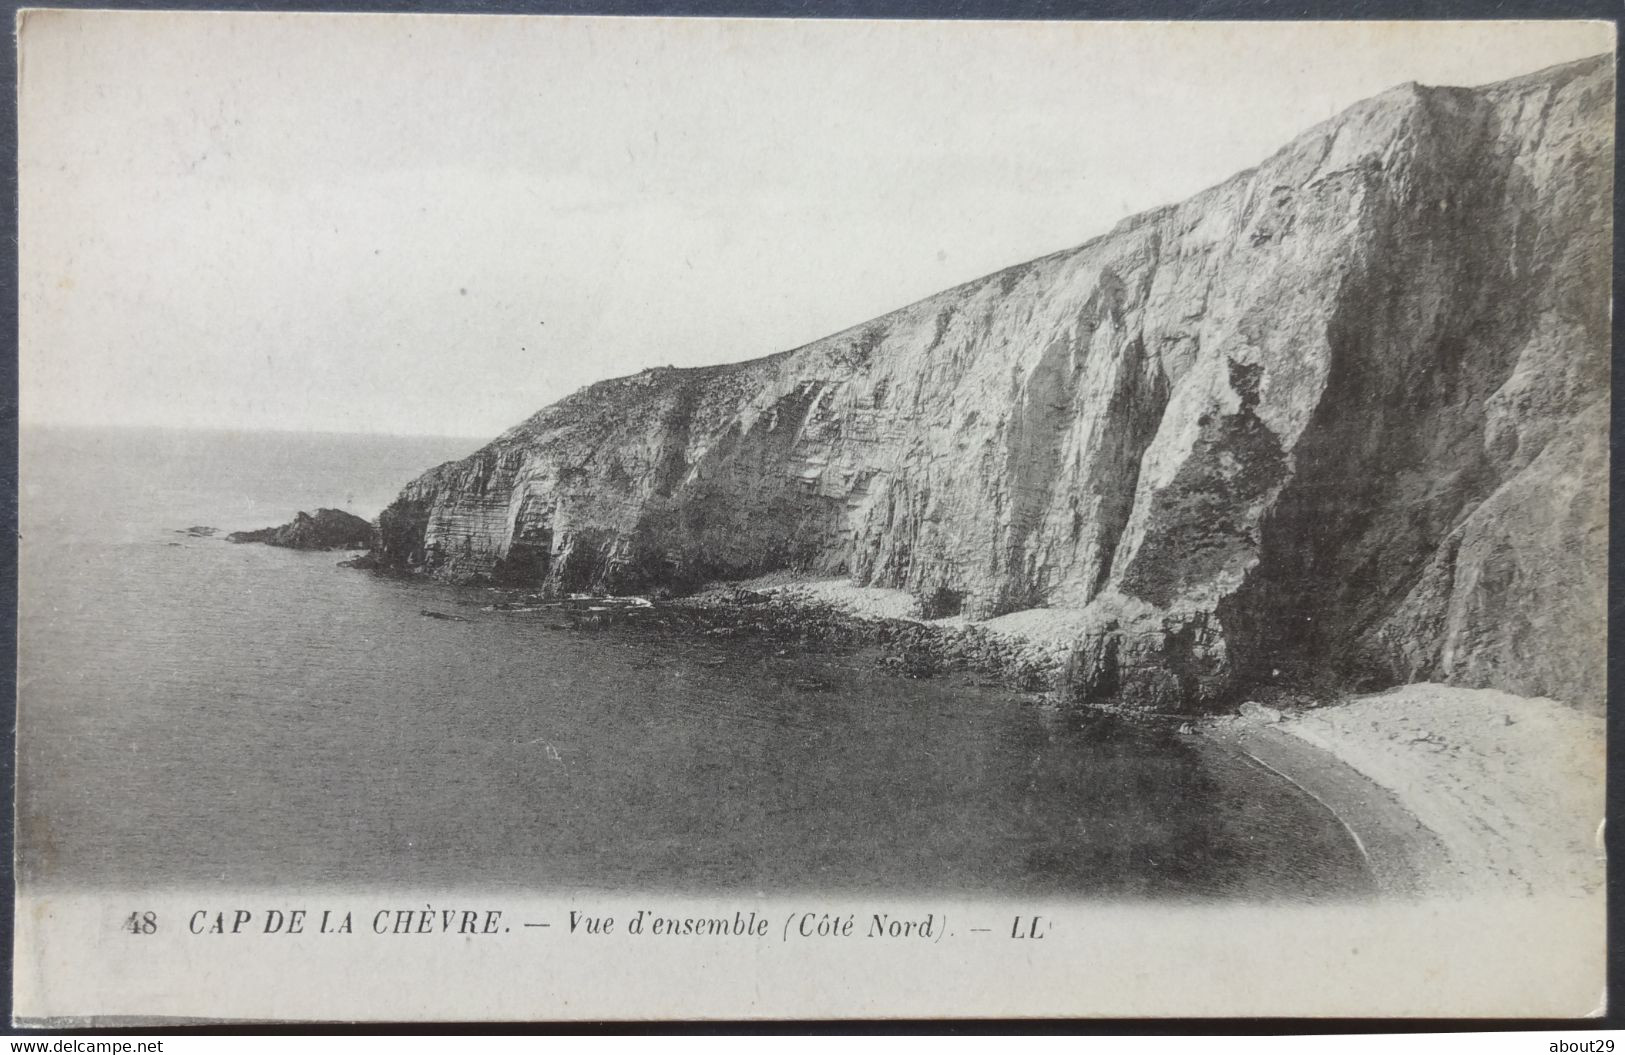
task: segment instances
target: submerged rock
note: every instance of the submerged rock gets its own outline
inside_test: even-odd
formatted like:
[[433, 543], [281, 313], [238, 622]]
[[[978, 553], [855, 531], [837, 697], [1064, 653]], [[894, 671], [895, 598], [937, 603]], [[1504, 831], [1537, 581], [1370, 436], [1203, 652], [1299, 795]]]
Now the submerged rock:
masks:
[[[379, 562], [454, 579], [537, 584], [551, 593], [669, 593], [789, 569], [910, 591], [924, 612], [978, 619], [1044, 604], [1087, 612], [1063, 687], [1068, 698], [1166, 712], [1216, 709], [1254, 682], [1329, 670], [1368, 688], [1430, 679], [1601, 705], [1604, 682], [1612, 65], [1604, 56], [1477, 89], [1398, 86], [1312, 128], [1259, 165], [1184, 202], [1131, 217], [1093, 241], [965, 284], [806, 346], [741, 364], [650, 371], [593, 385], [541, 411], [467, 459], [439, 466], [408, 486], [380, 518]], [[940, 665], [932, 650], [900, 649], [899, 664], [913, 674]]]
[[360, 549], [372, 546], [374, 539], [373, 525], [361, 518], [340, 510], [320, 507], [314, 516], [301, 510], [293, 521], [282, 526], [229, 534], [226, 540], [235, 543], [263, 543], [268, 545], [307, 550]]

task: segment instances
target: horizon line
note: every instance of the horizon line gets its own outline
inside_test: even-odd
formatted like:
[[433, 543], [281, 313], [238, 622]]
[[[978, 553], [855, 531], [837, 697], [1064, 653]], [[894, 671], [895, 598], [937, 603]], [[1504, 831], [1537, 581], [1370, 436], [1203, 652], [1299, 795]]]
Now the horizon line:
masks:
[[134, 422], [89, 423], [80, 421], [67, 421], [31, 420], [19, 418], [18, 423], [19, 432], [25, 429], [71, 429], [88, 431], [109, 430], [275, 434], [336, 436], [405, 439], [439, 439], [487, 443], [501, 433], [491, 434], [406, 433], [356, 429], [306, 428], [283, 426], [250, 427], [236, 426], [173, 424]]

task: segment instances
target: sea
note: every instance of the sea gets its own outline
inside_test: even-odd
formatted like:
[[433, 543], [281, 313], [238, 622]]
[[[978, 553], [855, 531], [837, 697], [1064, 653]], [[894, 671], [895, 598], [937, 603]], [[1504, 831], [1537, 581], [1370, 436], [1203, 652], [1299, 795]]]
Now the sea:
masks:
[[[549, 893], [585, 890], [776, 894], [805, 892], [1305, 901], [1368, 895], [1373, 884], [1354, 839], [1321, 804], [1279, 776], [1220, 746], [1165, 730], [1110, 724], [1047, 707], [1031, 696], [952, 675], [915, 681], [888, 671], [875, 654], [717, 636], [650, 633], [632, 621], [595, 630], [570, 629], [531, 614], [484, 610], [481, 588], [399, 579], [337, 566], [345, 555], [226, 543], [223, 533], [278, 524], [325, 505], [372, 517], [416, 474], [478, 448], [479, 440], [315, 434], [24, 427], [21, 438], [19, 589], [18, 876], [26, 889], [146, 889], [324, 884], [396, 889], [463, 886]], [[220, 529], [212, 538], [185, 533], [195, 525]], [[427, 618], [425, 611], [458, 613], [467, 621]]]

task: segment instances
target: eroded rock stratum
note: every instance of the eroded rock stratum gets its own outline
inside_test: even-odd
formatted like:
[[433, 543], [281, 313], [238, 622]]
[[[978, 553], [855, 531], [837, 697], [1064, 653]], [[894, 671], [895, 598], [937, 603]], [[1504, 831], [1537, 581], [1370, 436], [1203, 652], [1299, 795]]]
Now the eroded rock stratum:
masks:
[[1604, 56], [1478, 89], [1398, 86], [1308, 131], [1258, 166], [1182, 203], [1135, 216], [1087, 244], [993, 274], [797, 349], [732, 366], [655, 370], [594, 385], [548, 407], [465, 460], [440, 466], [409, 485], [380, 519], [382, 561], [444, 575], [617, 592], [684, 589], [704, 581], [796, 568], [914, 592], [933, 611], [984, 617], [1038, 605], [1084, 608], [1091, 614], [1071, 670], [1074, 695], [1166, 710], [1213, 707], [1257, 679], [1334, 672], [1363, 687], [1431, 680], [1602, 705], [1604, 677], [1612, 66]]

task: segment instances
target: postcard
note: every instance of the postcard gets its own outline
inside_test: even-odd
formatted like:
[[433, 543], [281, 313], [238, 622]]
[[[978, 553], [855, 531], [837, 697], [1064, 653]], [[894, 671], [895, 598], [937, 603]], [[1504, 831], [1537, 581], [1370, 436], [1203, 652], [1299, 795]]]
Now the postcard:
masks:
[[1578, 1017], [1601, 1012], [1605, 969], [1603, 844], [1615, 30], [1612, 22], [1017, 22], [29, 10], [19, 15], [20, 422], [15, 1019], [20, 1025], [235, 1021], [699, 1020], [1111, 1016]]

